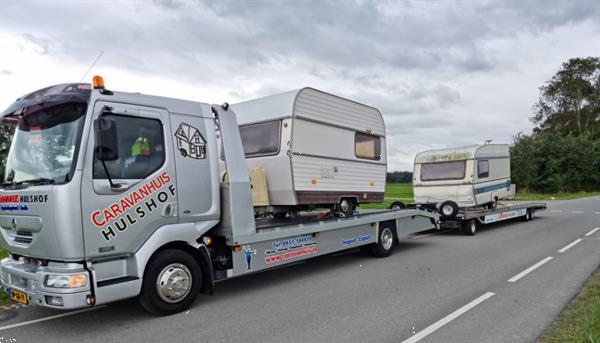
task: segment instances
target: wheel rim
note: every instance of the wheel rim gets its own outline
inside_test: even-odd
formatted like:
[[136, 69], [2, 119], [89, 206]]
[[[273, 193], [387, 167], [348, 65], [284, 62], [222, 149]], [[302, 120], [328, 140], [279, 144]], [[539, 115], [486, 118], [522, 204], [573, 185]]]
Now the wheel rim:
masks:
[[191, 273], [187, 266], [179, 263], [175, 263], [167, 266], [161, 271], [157, 279], [156, 285], [157, 293], [162, 300], [168, 303], [175, 303], [180, 301], [188, 295], [191, 289], [192, 283]]
[[454, 209], [453, 208], [451, 205], [445, 205], [442, 209], [443, 214], [447, 216], [450, 216], [453, 212]]
[[398, 209], [402, 208], [398, 205], [396, 204], [392, 206], [392, 209]]
[[389, 228], [385, 228], [382, 232], [381, 238], [383, 250], [390, 250], [393, 244], [393, 236], [392, 232]]
[[348, 212], [349, 210], [350, 205], [348, 201], [348, 200], [345, 199], [340, 202], [340, 208], [342, 212]]

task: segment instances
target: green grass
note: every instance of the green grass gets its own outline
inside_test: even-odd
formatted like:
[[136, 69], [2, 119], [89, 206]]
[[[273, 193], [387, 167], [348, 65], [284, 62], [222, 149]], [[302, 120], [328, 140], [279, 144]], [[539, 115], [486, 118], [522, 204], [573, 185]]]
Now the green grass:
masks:
[[540, 337], [539, 341], [543, 343], [566, 342], [577, 342], [600, 343], [600, 269], [588, 281], [580, 293], [563, 311], [555, 320], [547, 331]]
[[[380, 209], [387, 208], [395, 201], [401, 201], [405, 203], [411, 203], [415, 201], [411, 184], [390, 183], [386, 184], [385, 199], [383, 203], [376, 203], [359, 205], [361, 209]], [[593, 196], [600, 196], [600, 192], [578, 192], [574, 193], [556, 193], [552, 194], [534, 193], [517, 193], [515, 200], [533, 201], [548, 200], [568, 200]]]
[[569, 200], [587, 197], [594, 196], [599, 196], [600, 192], [577, 192], [575, 193], [554, 193], [550, 194], [546, 193], [517, 193], [515, 199], [518, 200], [525, 200], [529, 201], [538, 200]]
[[388, 208], [392, 202], [397, 201], [401, 201], [405, 203], [410, 203], [414, 202], [414, 197], [411, 184], [389, 183], [386, 186], [385, 195], [385, 199], [383, 203], [364, 204], [359, 206], [362, 209], [379, 209]]

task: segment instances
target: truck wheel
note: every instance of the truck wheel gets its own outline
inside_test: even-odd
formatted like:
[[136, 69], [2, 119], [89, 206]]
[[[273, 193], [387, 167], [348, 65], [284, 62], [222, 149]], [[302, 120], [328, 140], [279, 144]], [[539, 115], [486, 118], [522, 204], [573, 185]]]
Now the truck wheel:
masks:
[[455, 218], [458, 212], [458, 206], [455, 202], [451, 201], [445, 201], [440, 205], [439, 210], [440, 214], [445, 218]]
[[392, 230], [390, 226], [385, 225], [385, 226], [380, 227], [378, 237], [378, 241], [370, 246], [370, 253], [372, 256], [381, 258], [384, 257], [388, 257], [391, 253], [393, 249], [394, 241], [394, 235]]
[[407, 205], [400, 201], [395, 201], [390, 205], [390, 209], [395, 209], [393, 210], [400, 209], [405, 209]]
[[202, 275], [200, 267], [195, 259], [189, 254], [183, 251], [174, 249], [168, 249], [159, 252], [156, 256], [153, 257], [146, 268], [141, 292], [139, 299], [142, 306], [149, 312], [158, 315], [167, 315], [180, 312], [188, 308], [194, 301], [201, 290], [202, 280]]
[[463, 223], [462, 226], [463, 232], [465, 235], [472, 236], [476, 234], [477, 226], [477, 221], [474, 219], [473, 219]]
[[522, 221], [527, 222], [531, 220], [530, 209], [527, 209], [526, 212], [527, 213], [523, 216], [521, 218]]

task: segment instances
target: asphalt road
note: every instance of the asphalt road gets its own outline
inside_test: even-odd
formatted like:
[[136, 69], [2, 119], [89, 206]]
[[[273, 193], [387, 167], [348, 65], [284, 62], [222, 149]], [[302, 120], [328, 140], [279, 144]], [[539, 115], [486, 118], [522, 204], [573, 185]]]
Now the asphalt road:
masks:
[[285, 268], [219, 283], [214, 296], [201, 296], [190, 311], [167, 317], [154, 317], [144, 312], [135, 301], [122, 302], [89, 311], [70, 314], [34, 307], [0, 311], [0, 342], [301, 342], [462, 342], [533, 342], [579, 290], [584, 282], [600, 264], [600, 230], [587, 234], [600, 225], [600, 197], [584, 199], [553, 202], [531, 222], [513, 221], [489, 225], [480, 229], [476, 236], [468, 237], [452, 231], [433, 234], [426, 232], [404, 238], [390, 258], [376, 259], [354, 251], [340, 255], [320, 257]]

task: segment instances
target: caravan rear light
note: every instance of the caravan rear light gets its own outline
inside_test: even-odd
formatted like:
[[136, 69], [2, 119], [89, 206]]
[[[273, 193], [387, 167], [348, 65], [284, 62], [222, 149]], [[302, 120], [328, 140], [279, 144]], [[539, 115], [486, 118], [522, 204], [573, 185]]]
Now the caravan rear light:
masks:
[[206, 246], [210, 246], [212, 243], [212, 238], [208, 236], [204, 236], [203, 239], [203, 241]]

